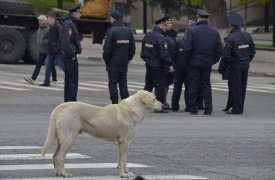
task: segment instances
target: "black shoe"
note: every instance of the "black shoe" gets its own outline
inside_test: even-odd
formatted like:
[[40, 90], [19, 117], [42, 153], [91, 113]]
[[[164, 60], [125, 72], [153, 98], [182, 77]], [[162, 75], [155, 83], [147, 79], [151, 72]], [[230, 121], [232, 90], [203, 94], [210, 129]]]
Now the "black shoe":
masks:
[[164, 110], [154, 110], [154, 113], [168, 113], [168, 111], [167, 111], [163, 109]]
[[226, 112], [228, 114], [243, 114], [241, 113], [237, 113], [231, 110]]
[[198, 109], [199, 110], [204, 110], [204, 107], [203, 106], [199, 106]]
[[225, 111], [225, 112], [230, 110], [230, 108], [225, 108], [221, 110], [224, 111]]
[[39, 84], [39, 86], [49, 87], [51, 85], [49, 84], [41, 83], [43, 84]]
[[171, 110], [175, 112], [179, 111], [179, 108], [173, 108], [173, 106]]
[[169, 104], [167, 103], [165, 103], [164, 106], [164, 110], [171, 110], [171, 108]]
[[198, 115], [198, 111], [190, 111], [190, 115]]
[[190, 112], [191, 111], [187, 108], [186, 107], [184, 111], [186, 112]]
[[204, 115], [212, 115], [212, 112], [204, 112]]

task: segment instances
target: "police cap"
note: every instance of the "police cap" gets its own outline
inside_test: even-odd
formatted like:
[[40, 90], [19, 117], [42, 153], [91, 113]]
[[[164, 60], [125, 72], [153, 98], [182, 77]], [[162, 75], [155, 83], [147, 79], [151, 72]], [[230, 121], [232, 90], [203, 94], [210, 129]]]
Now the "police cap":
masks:
[[191, 20], [195, 22], [197, 22], [197, 19], [199, 19], [195, 16], [193, 16], [189, 18]]
[[197, 14], [199, 17], [208, 18], [210, 14], [205, 10], [203, 9], [198, 9], [197, 12]]
[[228, 23], [232, 25], [237, 25], [235, 26], [239, 25], [242, 25], [243, 24], [243, 20], [242, 16], [236, 13], [233, 12], [229, 14], [228, 19]]
[[172, 21], [172, 17], [169, 15], [164, 16], [166, 17], [166, 21]]
[[75, 12], [81, 8], [81, 4], [79, 4], [81, 3], [77, 4], [67, 9], [70, 13], [71, 13]]
[[155, 21], [155, 24], [160, 24], [165, 22], [169, 19], [168, 16], [165, 16]]
[[113, 11], [108, 14], [108, 15], [112, 17], [117, 20], [121, 20], [122, 18], [122, 16], [120, 12], [116, 10]]

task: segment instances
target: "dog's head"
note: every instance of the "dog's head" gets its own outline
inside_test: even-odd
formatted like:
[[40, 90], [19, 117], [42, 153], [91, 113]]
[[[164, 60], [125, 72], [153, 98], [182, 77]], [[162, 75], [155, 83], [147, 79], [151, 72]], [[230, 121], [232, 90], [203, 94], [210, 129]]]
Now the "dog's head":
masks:
[[145, 103], [146, 108], [151, 109], [162, 110], [163, 108], [163, 104], [157, 100], [156, 101], [156, 96], [150, 92], [142, 90], [140, 91], [138, 91], [137, 94], [140, 99], [140, 100], [144, 105]]

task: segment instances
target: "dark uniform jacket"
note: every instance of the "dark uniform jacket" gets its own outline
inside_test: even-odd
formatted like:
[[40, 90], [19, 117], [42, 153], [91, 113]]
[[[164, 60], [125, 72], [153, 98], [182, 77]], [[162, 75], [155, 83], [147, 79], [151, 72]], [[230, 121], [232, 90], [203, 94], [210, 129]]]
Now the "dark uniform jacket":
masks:
[[77, 27], [77, 22], [78, 20], [70, 14], [69, 14], [63, 24], [63, 32], [62, 41], [62, 45], [61, 45], [63, 53], [67, 56], [75, 56], [76, 54], [80, 54], [82, 50], [80, 42], [80, 38], [79, 33]]
[[56, 54], [60, 52], [61, 50], [61, 43], [62, 39], [63, 27], [57, 22], [53, 25], [55, 26], [50, 26], [48, 41], [49, 53], [52, 54]]
[[172, 29], [172, 30], [166, 32], [166, 36], [168, 44], [168, 50], [173, 64], [174, 66], [176, 55], [176, 39], [177, 33], [176, 31]]
[[231, 68], [234, 68], [244, 70], [249, 68], [249, 64], [252, 60], [256, 52], [255, 51], [255, 46], [250, 34], [249, 34], [245, 32], [241, 32], [240, 28], [235, 28], [231, 31], [230, 35], [227, 40], [226, 43], [223, 53], [223, 60], [229, 63]]
[[168, 49], [168, 44], [167, 40], [165, 36], [165, 32], [161, 29], [157, 27], [155, 27], [152, 31], [146, 34], [142, 42], [141, 57], [145, 62], [146, 66], [153, 67], [160, 67], [171, 66], [172, 64], [170, 55]]
[[103, 49], [103, 58], [106, 64], [107, 70], [108, 71], [127, 71], [128, 69], [128, 64], [131, 59], [133, 59], [135, 52], [135, 42], [132, 31], [127, 27], [126, 27], [122, 21], [115, 21], [110, 29], [108, 29], [105, 42]]
[[218, 62], [222, 54], [222, 44], [220, 36], [217, 30], [214, 29], [208, 26], [208, 22], [206, 21], [203, 21], [199, 22], [194, 26], [188, 30], [186, 40], [186, 45], [188, 49], [189, 47], [188, 54], [189, 52], [188, 64], [193, 66], [204, 67], [210, 67], [214, 64]]
[[177, 68], [186, 68], [187, 66], [188, 59], [190, 59], [189, 53], [188, 53], [191, 48], [189, 47], [187, 47], [186, 39], [187, 33], [189, 30], [190, 29], [196, 25], [196, 23], [191, 23], [187, 28], [185, 34], [185, 36], [177, 40], [176, 45], [176, 49], [175, 66]]

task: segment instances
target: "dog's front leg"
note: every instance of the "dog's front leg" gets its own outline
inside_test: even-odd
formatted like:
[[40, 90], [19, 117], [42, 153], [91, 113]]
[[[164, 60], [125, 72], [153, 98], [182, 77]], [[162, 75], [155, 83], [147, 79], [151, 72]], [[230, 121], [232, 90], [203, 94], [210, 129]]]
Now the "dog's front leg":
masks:
[[127, 168], [127, 161], [126, 163], [127, 158], [127, 154], [129, 143], [125, 141], [120, 141], [118, 142], [119, 150], [119, 162], [118, 164], [120, 175], [122, 178], [126, 178], [133, 177], [134, 175], [134, 174], [128, 171]]

